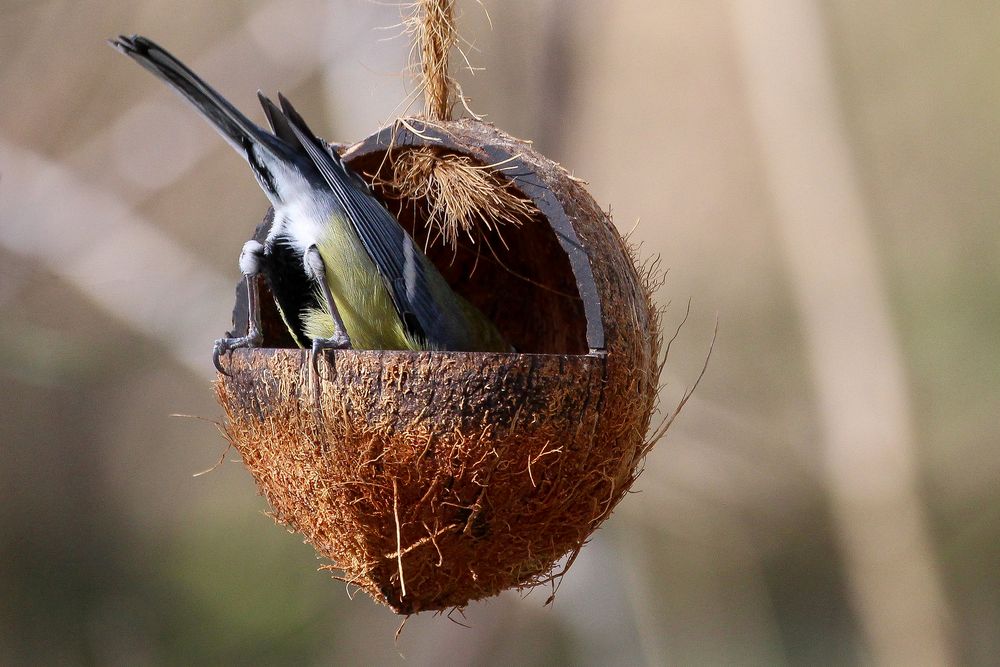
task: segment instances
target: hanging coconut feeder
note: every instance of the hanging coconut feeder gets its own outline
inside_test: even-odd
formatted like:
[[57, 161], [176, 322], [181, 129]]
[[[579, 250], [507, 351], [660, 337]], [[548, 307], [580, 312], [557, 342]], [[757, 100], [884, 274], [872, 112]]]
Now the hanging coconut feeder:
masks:
[[[553, 580], [561, 559], [573, 557], [633, 484], [651, 443], [646, 439], [658, 387], [660, 342], [658, 313], [652, 304], [651, 285], [609, 218], [576, 178], [523, 142], [478, 119], [407, 118], [339, 151], [424, 249], [454, 289], [490, 317], [517, 352], [493, 353], [350, 350], [324, 352], [312, 370], [309, 352], [294, 347], [265, 287], [261, 300], [264, 347], [232, 351], [215, 387], [226, 415], [225, 430], [279, 522], [300, 533], [343, 579], [402, 614], [459, 607], [510, 588], [525, 588]], [[244, 288], [239, 288], [233, 334], [245, 333], [248, 314]], [[469, 227], [440, 226], [442, 218], [455, 222], [457, 207]], [[262, 239], [271, 221], [267, 217], [256, 233]]]

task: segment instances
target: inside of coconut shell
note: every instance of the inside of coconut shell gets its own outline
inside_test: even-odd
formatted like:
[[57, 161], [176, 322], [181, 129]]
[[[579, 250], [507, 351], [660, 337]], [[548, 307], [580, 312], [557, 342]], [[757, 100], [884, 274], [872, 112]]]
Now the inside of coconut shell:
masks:
[[[350, 165], [373, 185], [373, 190], [434, 263], [452, 287], [493, 321], [508, 341], [521, 353], [584, 354], [588, 353], [586, 316], [572, 267], [551, 226], [533, 205], [530, 217], [517, 210], [507, 215], [517, 221], [477, 227], [471, 235], [463, 233], [454, 245], [446, 243], [427, 225], [428, 207], [426, 200], [407, 198], [394, 183], [393, 171], [401, 152], [417, 149], [407, 146], [393, 147], [390, 157], [383, 151], [357, 156]], [[264, 348], [291, 348], [296, 347], [279, 315], [270, 292], [262, 281], [260, 305]], [[234, 315], [234, 335], [243, 335], [248, 323], [245, 282], [237, 289], [237, 303]], [[264, 241], [274, 213], [270, 210], [254, 237]], [[444, 161], [455, 153], [434, 149]], [[527, 198], [511, 184], [513, 194]]]

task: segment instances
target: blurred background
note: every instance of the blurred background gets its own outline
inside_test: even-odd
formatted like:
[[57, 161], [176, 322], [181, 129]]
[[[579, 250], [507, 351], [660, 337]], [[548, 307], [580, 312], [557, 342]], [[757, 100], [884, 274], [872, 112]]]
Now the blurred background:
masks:
[[720, 335], [706, 377], [675, 425], [646, 461], [645, 473], [566, 576], [552, 607], [543, 607], [548, 590], [471, 604], [462, 616], [414, 616], [394, 641], [400, 619], [322, 573], [310, 546], [271, 522], [249, 476], [234, 457], [204, 476], [226, 450], [210, 385], [212, 341], [228, 328], [240, 247], [266, 209], [266, 200], [237, 156], [166, 87], [103, 44], [117, 33], [144, 33], [170, 48], [255, 118], [257, 88], [288, 94], [319, 133], [334, 142], [360, 139], [396, 116], [413, 84], [401, 76], [410, 42], [398, 37], [399, 6], [358, 0], [259, 0], [210, 3], [0, 0], [0, 664], [417, 664], [994, 664], [1000, 652], [1000, 344], [1000, 77], [1000, 7], [979, 2], [805, 0], [521, 2], [458, 0], [459, 28], [476, 71], [457, 74], [473, 109], [574, 171], [647, 256], [659, 253], [670, 274], [659, 296], [672, 332], [692, 299], [692, 314], [671, 352], [662, 402], [670, 407], [698, 375], [718, 317]]

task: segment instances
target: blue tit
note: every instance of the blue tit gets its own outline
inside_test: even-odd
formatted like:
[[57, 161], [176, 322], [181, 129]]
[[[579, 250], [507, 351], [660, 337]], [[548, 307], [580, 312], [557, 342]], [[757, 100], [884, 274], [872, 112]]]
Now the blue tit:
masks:
[[[110, 43], [160, 78], [188, 100], [247, 162], [274, 210], [273, 223], [263, 243], [252, 239], [244, 245], [238, 262], [249, 286], [250, 313], [257, 314], [257, 279], [263, 275], [294, 341], [316, 353], [323, 349], [508, 351], [512, 349], [491, 321], [453, 289], [384, 205], [375, 198], [365, 182], [311, 131], [286, 98], [279, 94], [279, 106], [257, 92], [272, 132], [257, 126], [175, 57], [147, 38], [122, 36]], [[252, 314], [247, 336], [217, 340], [213, 360], [221, 373], [220, 355], [238, 347], [258, 346], [263, 342], [259, 323]]]

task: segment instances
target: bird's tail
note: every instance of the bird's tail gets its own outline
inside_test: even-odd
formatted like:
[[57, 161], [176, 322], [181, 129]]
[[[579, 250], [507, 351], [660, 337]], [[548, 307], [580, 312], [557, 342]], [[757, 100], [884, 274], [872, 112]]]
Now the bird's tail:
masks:
[[209, 121], [234, 149], [247, 159], [265, 190], [274, 195], [274, 190], [268, 171], [262, 164], [270, 160], [262, 160], [261, 148], [282, 162], [296, 162], [298, 157], [294, 148], [281, 139], [265, 131], [250, 120], [177, 58], [148, 38], [134, 35], [130, 37], [122, 36], [108, 41], [112, 46], [133, 59], [164, 81], [185, 98]]

